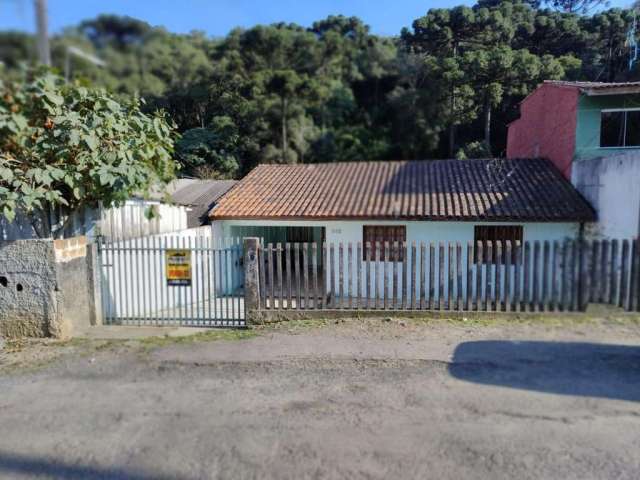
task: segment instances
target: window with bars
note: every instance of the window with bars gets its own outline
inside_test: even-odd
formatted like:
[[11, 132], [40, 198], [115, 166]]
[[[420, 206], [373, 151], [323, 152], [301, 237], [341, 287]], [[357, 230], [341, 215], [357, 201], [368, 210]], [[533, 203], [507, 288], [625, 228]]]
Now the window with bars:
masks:
[[640, 109], [631, 109], [627, 110], [602, 110], [601, 115], [600, 147], [635, 147], [640, 146]]
[[497, 261], [495, 242], [500, 241], [502, 245], [503, 256], [502, 261], [504, 261], [504, 256], [506, 251], [504, 247], [506, 241], [510, 241], [512, 246], [512, 261], [515, 261], [517, 252], [514, 247], [516, 241], [523, 242], [523, 226], [514, 225], [482, 225], [474, 227], [474, 261], [477, 261], [477, 241], [483, 242], [483, 249], [485, 249], [483, 255], [483, 261], [487, 264], [486, 251], [486, 242], [491, 241], [493, 246], [492, 251], [492, 262]]
[[[385, 253], [385, 242], [389, 243], [389, 261], [404, 261], [404, 252], [403, 245], [406, 240], [406, 226], [388, 226], [368, 225], [363, 227], [363, 260], [367, 260], [367, 241], [371, 246], [370, 259], [376, 260], [376, 243], [380, 245], [380, 259], [383, 261], [387, 260]], [[397, 241], [397, 251], [394, 247]]]

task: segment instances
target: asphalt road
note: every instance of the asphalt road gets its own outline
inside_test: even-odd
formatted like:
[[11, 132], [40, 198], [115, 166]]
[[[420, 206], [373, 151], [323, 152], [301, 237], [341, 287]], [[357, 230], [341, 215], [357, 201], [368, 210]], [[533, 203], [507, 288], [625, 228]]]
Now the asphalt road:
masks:
[[581, 325], [562, 328], [543, 326], [472, 327], [401, 322], [351, 322], [318, 328], [270, 331], [252, 339], [165, 346], [146, 353], [132, 346], [96, 350], [90, 356], [67, 356], [36, 372], [13, 372], [0, 375], [0, 478], [113, 479], [233, 479], [271, 478], [286, 479], [327, 478], [514, 479], [640, 479], [640, 328], [636, 325]]

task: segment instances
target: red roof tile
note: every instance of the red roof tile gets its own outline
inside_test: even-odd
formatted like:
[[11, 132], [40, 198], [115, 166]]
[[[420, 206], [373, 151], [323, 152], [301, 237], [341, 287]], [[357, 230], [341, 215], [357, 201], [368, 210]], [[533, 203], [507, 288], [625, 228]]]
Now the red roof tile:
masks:
[[260, 165], [253, 170], [230, 191], [221, 198], [210, 214], [211, 219], [397, 219], [416, 220], [554, 221], [595, 221], [595, 213], [591, 207], [569, 182], [564, 179], [550, 162], [540, 159], [502, 160], [449, 160], [335, 163], [291, 165]]

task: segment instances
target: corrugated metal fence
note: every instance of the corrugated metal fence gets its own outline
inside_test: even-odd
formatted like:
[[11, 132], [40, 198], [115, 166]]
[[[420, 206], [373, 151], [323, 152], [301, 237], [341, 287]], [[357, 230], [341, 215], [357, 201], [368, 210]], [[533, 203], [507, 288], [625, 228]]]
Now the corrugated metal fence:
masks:
[[588, 303], [604, 303], [621, 307], [628, 311], [640, 311], [640, 244], [638, 240], [621, 240], [545, 242], [499, 242], [383, 244], [338, 244], [294, 243], [262, 245], [259, 252], [261, 309], [361, 309], [479, 311], [584, 311]]

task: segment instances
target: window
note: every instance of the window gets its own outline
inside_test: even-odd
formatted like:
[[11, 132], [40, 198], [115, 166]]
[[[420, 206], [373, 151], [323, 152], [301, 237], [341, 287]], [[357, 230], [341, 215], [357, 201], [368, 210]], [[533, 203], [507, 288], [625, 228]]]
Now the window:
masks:
[[601, 120], [600, 147], [629, 147], [640, 146], [640, 109], [634, 109], [632, 110], [603, 110], [601, 114]]
[[[502, 242], [503, 262], [505, 253], [504, 242], [508, 241], [512, 242], [512, 261], [516, 260], [516, 251], [514, 247], [514, 242], [518, 241], [523, 242], [523, 226], [499, 225], [484, 225], [482, 226], [475, 226], [474, 231], [474, 260], [477, 261], [477, 257], [476, 246], [478, 241], [484, 242], [491, 241], [493, 246], [492, 251], [493, 259], [494, 263], [497, 259], [496, 254], [495, 242], [499, 241]], [[483, 261], [487, 263], [486, 253], [486, 249], [483, 254]]]
[[[404, 253], [403, 244], [406, 240], [406, 226], [363, 226], [363, 260], [367, 260], [367, 241], [371, 246], [371, 259], [376, 260], [376, 241], [380, 246], [380, 260], [385, 260], [385, 242], [389, 242], [390, 261], [403, 261], [404, 257]], [[398, 251], [394, 251], [394, 242], [398, 242]]]

